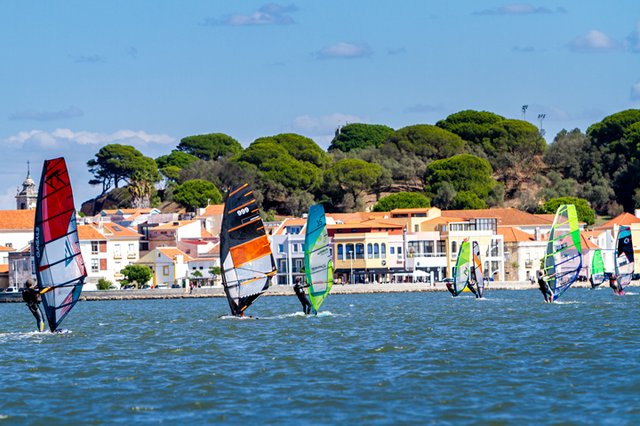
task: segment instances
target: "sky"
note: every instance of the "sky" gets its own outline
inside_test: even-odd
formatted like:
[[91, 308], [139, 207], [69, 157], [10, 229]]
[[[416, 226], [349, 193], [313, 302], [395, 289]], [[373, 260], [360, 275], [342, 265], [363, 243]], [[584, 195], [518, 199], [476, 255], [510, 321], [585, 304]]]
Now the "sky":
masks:
[[64, 156], [69, 166], [77, 205], [100, 194], [101, 187], [87, 184], [91, 177], [86, 164], [106, 143], [133, 145], [145, 155], [153, 158], [170, 153], [184, 136], [224, 132], [246, 146], [259, 137], [291, 132], [307, 136], [326, 149], [337, 127], [349, 123], [383, 124], [396, 129], [415, 124], [433, 124], [453, 113], [468, 109], [490, 111], [509, 118], [525, 119], [542, 128], [549, 144], [561, 129], [584, 130], [612, 113], [640, 106], [640, 5], [637, 0], [555, 0], [517, 3], [485, 0], [432, 1], [428, 0], [303, 0], [272, 3], [252, 0], [168, 1], [164, 0], [88, 1], [7, 0], [0, 2], [0, 142], [0, 209], [15, 209], [15, 193], [27, 175], [27, 162], [37, 183], [44, 159]]

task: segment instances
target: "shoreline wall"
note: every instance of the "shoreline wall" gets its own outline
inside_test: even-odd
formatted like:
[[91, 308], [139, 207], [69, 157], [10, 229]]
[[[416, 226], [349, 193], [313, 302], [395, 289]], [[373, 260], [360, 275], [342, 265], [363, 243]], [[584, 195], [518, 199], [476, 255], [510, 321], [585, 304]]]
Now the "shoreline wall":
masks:
[[[160, 299], [208, 298], [215, 297], [225, 297], [223, 287], [195, 288], [191, 295], [184, 289], [153, 289], [129, 290], [86, 291], [81, 294], [80, 301], [129, 300]], [[385, 293], [414, 292], [434, 292], [447, 291], [444, 283], [438, 283], [434, 285], [423, 283], [396, 283], [392, 284], [352, 284], [342, 285], [334, 284], [330, 294], [362, 294]], [[538, 285], [528, 282], [491, 282], [485, 286], [485, 292], [490, 292], [496, 290], [538, 290]], [[272, 285], [263, 296], [291, 296], [295, 294], [292, 286], [278, 285]], [[21, 293], [0, 293], [0, 303], [23, 303]], [[589, 282], [578, 282], [573, 285], [574, 288], [590, 288]], [[635, 281], [632, 286], [639, 285]]]

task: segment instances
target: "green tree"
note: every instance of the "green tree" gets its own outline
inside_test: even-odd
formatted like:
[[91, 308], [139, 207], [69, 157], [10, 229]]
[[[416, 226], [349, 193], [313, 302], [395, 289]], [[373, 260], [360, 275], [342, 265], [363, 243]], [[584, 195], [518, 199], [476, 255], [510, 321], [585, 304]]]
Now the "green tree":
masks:
[[121, 270], [121, 272], [129, 283], [135, 283], [137, 288], [139, 288], [147, 283], [152, 277], [152, 270], [148, 266], [135, 264], [130, 264]]
[[110, 281], [103, 278], [98, 279], [97, 288], [99, 290], [109, 290], [113, 288], [113, 283]]
[[192, 163], [198, 161], [198, 157], [182, 151], [176, 150], [172, 150], [172, 152], [168, 155], [161, 156], [155, 159], [157, 166], [161, 169], [168, 166], [174, 166], [182, 169], [186, 167]]
[[[390, 136], [385, 145], [391, 145], [398, 152], [405, 156], [411, 155], [416, 156], [426, 164], [432, 160], [447, 158], [464, 152], [465, 143], [459, 136], [448, 131], [432, 125], [421, 124], [405, 127], [398, 130]], [[394, 152], [387, 147], [385, 152]]]
[[336, 134], [329, 147], [329, 151], [339, 150], [344, 152], [371, 147], [379, 148], [394, 132], [393, 128], [383, 125], [379, 125], [355, 123], [345, 125], [337, 130]]
[[230, 136], [220, 133], [214, 133], [210, 134], [190, 136], [182, 138], [177, 148], [179, 150], [204, 160], [216, 160], [225, 156], [237, 154], [242, 151], [242, 147], [240, 143]]
[[176, 187], [173, 192], [173, 200], [193, 211], [198, 208], [206, 207], [209, 204], [218, 204], [222, 202], [222, 195], [216, 186], [211, 182], [197, 179], [195, 180], [190, 180]]
[[452, 208], [457, 210], [474, 209], [485, 209], [487, 206], [484, 200], [481, 199], [475, 192], [469, 191], [460, 191], [456, 193], [456, 194], [452, 202]]
[[372, 210], [376, 212], [387, 212], [395, 209], [414, 208], [421, 208], [430, 207], [430, 199], [421, 193], [411, 192], [399, 192], [401, 193], [392, 194], [381, 198], [374, 206]]
[[357, 159], [351, 159], [347, 158], [336, 162], [329, 168], [325, 174], [325, 184], [324, 189], [333, 197], [335, 204], [345, 204], [345, 195], [349, 195], [348, 208], [355, 208], [356, 202], [362, 194], [368, 192], [373, 185], [383, 176], [383, 169], [379, 165], [370, 163]]
[[95, 177], [88, 182], [92, 185], [102, 184], [102, 191], [101, 195], [105, 193], [112, 187], [118, 188], [121, 182], [130, 183], [131, 176], [137, 171], [141, 171], [150, 175], [157, 174], [157, 166], [154, 160], [145, 156], [132, 146], [116, 144], [110, 144], [101, 148], [95, 156], [95, 158], [87, 162], [90, 171]]
[[447, 159], [437, 160], [428, 165], [425, 175], [426, 186], [435, 199], [441, 200], [441, 193], [440, 188], [448, 182], [456, 192], [453, 201], [454, 207], [458, 202], [455, 197], [462, 200], [458, 203], [465, 203], [469, 205], [478, 204], [470, 194], [459, 194], [466, 191], [474, 194], [485, 203], [489, 200], [496, 201], [495, 196], [498, 192], [495, 187], [500, 185], [492, 176], [492, 168], [488, 161], [469, 154], [461, 154]]
[[539, 213], [555, 214], [560, 205], [567, 204], [571, 204], [575, 205], [578, 218], [578, 220], [584, 222], [588, 225], [591, 225], [595, 223], [595, 212], [591, 208], [587, 200], [575, 197], [561, 197], [549, 200], [539, 207], [538, 212]]

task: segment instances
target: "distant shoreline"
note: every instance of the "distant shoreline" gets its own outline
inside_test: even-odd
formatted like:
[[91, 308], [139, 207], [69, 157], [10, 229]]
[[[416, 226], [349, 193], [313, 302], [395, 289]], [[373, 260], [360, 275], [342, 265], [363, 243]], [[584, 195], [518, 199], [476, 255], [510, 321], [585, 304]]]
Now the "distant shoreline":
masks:
[[[80, 301], [132, 300], [177, 299], [225, 297], [223, 287], [218, 287], [195, 288], [191, 294], [182, 289], [153, 289], [131, 290], [86, 291], [81, 294]], [[363, 294], [386, 293], [422, 292], [438, 292], [447, 291], [444, 283], [438, 283], [434, 286], [426, 283], [396, 283], [394, 284], [354, 284], [342, 285], [336, 284], [332, 287], [331, 294]], [[485, 288], [486, 293], [496, 290], [537, 290], [538, 286], [529, 282], [490, 282]], [[280, 285], [273, 285], [263, 296], [291, 296], [295, 294], [292, 286]], [[23, 302], [20, 293], [0, 293], [0, 303], [18, 303]], [[590, 288], [589, 282], [578, 282], [571, 287], [576, 288]], [[630, 286], [637, 286], [639, 282], [634, 282]], [[607, 283], [602, 285], [607, 287]]]

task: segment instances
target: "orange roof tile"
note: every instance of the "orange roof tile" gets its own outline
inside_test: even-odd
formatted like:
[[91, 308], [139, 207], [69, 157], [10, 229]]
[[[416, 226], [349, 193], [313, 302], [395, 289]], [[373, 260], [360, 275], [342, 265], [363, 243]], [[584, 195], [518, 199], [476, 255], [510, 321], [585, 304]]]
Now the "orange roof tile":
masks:
[[150, 230], [173, 230], [186, 225], [187, 225], [197, 221], [194, 220], [188, 220], [184, 221], [174, 221], [164, 224], [158, 226], [153, 228], [150, 228]]
[[16, 251], [16, 249], [11, 247], [4, 246], [0, 246], [0, 252], [11, 252]]
[[7, 264], [0, 264], [0, 273], [8, 273], [9, 269], [9, 265]]
[[530, 241], [535, 241], [535, 236], [525, 232], [515, 227], [502, 227], [497, 229], [497, 234], [502, 235], [505, 243], [521, 242]]
[[35, 221], [35, 210], [0, 210], [0, 231], [13, 230], [33, 230]]
[[441, 212], [442, 216], [449, 217], [451, 216], [460, 217], [466, 220], [477, 218], [497, 218], [498, 226], [528, 226], [542, 225], [547, 226], [552, 224], [553, 220], [548, 220], [538, 215], [534, 215], [514, 208], [496, 208], [494, 209], [462, 210], [444, 210]]
[[78, 225], [78, 234], [79, 240], [106, 240], [105, 236], [93, 226], [89, 225]]
[[600, 247], [599, 246], [591, 241], [585, 233], [580, 233], [582, 249], [584, 251], [585, 249], [592, 250], [597, 249]]
[[634, 215], [626, 212], [621, 214], [601, 225], [596, 228], [600, 229], [604, 229], [613, 228], [615, 224], [619, 226], [622, 225], [632, 225], [630, 224], [640, 223], [640, 218], [638, 218]]
[[176, 256], [181, 255], [182, 255], [184, 260], [187, 261], [193, 260], [193, 258], [177, 248], [173, 247], [158, 247], [157, 250], [164, 254], [168, 257], [173, 260], [175, 260]]
[[105, 231], [105, 235], [116, 237], [122, 237], [139, 238], [143, 236], [131, 229], [114, 223], [102, 223]]
[[217, 204], [215, 205], [208, 205], [201, 216], [207, 216], [222, 215], [224, 211], [224, 204]]

